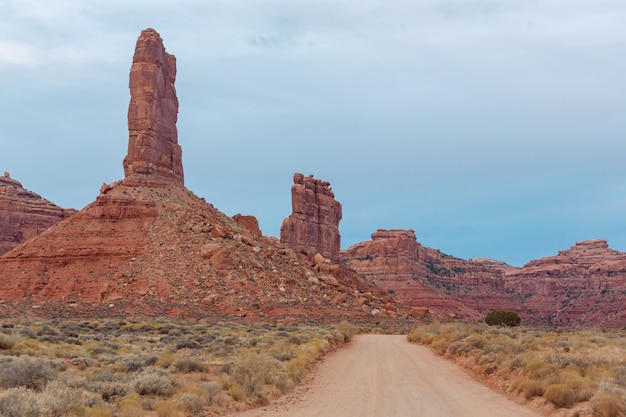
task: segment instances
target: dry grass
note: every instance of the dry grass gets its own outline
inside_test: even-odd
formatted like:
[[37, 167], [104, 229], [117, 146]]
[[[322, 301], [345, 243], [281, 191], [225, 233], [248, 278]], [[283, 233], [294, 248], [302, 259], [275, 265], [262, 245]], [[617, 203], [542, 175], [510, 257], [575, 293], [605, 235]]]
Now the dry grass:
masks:
[[187, 416], [218, 415], [238, 403], [261, 404], [286, 391], [301, 379], [316, 361], [331, 350], [349, 341], [357, 329], [345, 322], [335, 326], [312, 326], [260, 324], [256, 325], [193, 323], [163, 321], [149, 322], [108, 321], [3, 323], [0, 328], [0, 416], [83, 416], [106, 417], [110, 416], [133, 417], [152, 412], [159, 416]]
[[465, 357], [473, 359], [470, 363], [473, 370], [490, 378], [495, 378], [500, 386], [513, 393], [518, 393], [527, 399], [542, 397], [557, 407], [569, 408], [581, 403], [595, 416], [623, 416], [626, 408], [626, 331], [542, 329], [524, 327], [508, 328], [489, 327], [481, 323], [464, 323], [460, 322], [444, 323], [435, 321], [412, 330], [408, 336], [409, 341], [430, 346], [437, 353], [452, 359]]

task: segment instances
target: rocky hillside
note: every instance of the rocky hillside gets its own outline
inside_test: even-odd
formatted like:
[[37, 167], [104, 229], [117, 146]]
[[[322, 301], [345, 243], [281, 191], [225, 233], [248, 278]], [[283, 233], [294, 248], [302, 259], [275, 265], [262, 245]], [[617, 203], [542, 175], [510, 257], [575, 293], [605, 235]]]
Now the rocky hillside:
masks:
[[310, 256], [281, 246], [276, 238], [263, 237], [255, 217], [238, 215], [231, 219], [185, 188], [182, 166], [182, 151], [178, 143], [175, 124], [178, 108], [174, 85], [176, 70], [174, 57], [166, 53], [160, 36], [153, 29], [146, 29], [138, 39], [130, 75], [131, 101], [129, 107], [129, 150], [124, 162], [125, 178], [115, 184], [103, 185], [97, 199], [75, 215], [59, 223], [0, 258], [0, 300], [3, 304], [2, 314], [13, 315], [28, 312], [44, 316], [163, 315], [194, 317], [246, 317], [250, 319], [274, 317], [302, 317], [324, 320], [339, 316], [360, 317], [395, 317], [398, 307], [394, 299], [365, 281], [354, 272], [345, 269], [325, 258], [315, 266]]
[[75, 209], [64, 209], [43, 198], [39, 195], [23, 188], [20, 182], [10, 177], [9, 173], [5, 172], [0, 178], [0, 256], [14, 248], [21, 243], [36, 236], [50, 227], [75, 213]]
[[414, 306], [427, 307], [436, 315], [478, 318], [493, 309], [509, 309], [517, 311], [528, 322], [543, 324], [568, 325], [603, 325], [622, 328], [626, 322], [626, 314], [621, 307], [626, 303], [626, 254], [610, 249], [604, 240], [580, 241], [569, 250], [561, 251], [555, 256], [533, 261], [521, 268], [516, 268], [499, 261], [484, 259], [463, 260], [446, 255], [437, 250], [424, 247], [417, 242], [413, 230], [379, 230], [372, 235], [372, 240], [354, 245], [341, 253], [343, 262], [360, 273], [363, 277]]

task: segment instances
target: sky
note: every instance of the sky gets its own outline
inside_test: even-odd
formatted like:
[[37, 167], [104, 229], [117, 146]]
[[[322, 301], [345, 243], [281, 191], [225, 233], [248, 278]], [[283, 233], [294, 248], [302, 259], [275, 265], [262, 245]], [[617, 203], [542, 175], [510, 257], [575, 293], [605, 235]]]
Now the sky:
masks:
[[90, 0], [2, 0], [0, 6], [0, 171], [7, 171], [26, 188], [61, 206], [80, 209], [95, 200], [102, 184], [122, 179], [127, 143], [128, 75], [137, 36], [149, 26], [161, 33], [167, 51], [177, 57], [178, 128], [187, 188], [228, 215], [249, 214], [256, 216], [265, 235], [279, 236], [281, 221], [291, 213], [290, 188], [295, 171], [329, 181], [344, 213], [340, 226], [343, 248], [369, 239], [376, 229], [413, 229], [420, 244], [463, 259], [489, 257], [517, 266], [568, 248], [581, 240], [604, 238], [614, 250], [626, 251], [626, 9], [622, 0]]

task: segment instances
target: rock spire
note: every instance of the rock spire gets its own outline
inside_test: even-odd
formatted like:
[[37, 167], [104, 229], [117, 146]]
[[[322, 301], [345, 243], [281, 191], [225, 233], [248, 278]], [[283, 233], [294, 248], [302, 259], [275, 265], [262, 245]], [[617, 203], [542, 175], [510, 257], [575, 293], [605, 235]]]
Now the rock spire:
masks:
[[166, 52], [160, 35], [153, 29], [148, 28], [142, 31], [137, 41], [131, 69], [129, 86], [131, 99], [128, 110], [128, 122], [129, 134], [128, 153], [123, 162], [126, 177], [138, 174], [160, 179], [172, 180], [180, 184], [184, 183], [181, 148], [178, 144], [178, 140], [176, 124], [178, 111], [178, 102], [174, 85], [176, 76], [176, 57]]
[[311, 174], [307, 177], [300, 173], [295, 173], [293, 178], [294, 182], [291, 188], [292, 198], [292, 214], [283, 221], [280, 234], [280, 240], [283, 245], [304, 253], [311, 257], [318, 253], [334, 261], [338, 261], [340, 246], [340, 236], [338, 228], [342, 215], [342, 205], [336, 201], [329, 182], [316, 179]]

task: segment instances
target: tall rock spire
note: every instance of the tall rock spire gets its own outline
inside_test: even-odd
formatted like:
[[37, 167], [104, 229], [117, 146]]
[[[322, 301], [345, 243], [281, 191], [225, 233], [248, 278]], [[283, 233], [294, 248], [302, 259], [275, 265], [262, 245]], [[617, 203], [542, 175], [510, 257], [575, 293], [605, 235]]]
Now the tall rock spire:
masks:
[[176, 57], [166, 52], [160, 35], [153, 29], [148, 28], [142, 31], [137, 41], [131, 69], [129, 86], [131, 98], [128, 111], [128, 120], [129, 136], [128, 153], [123, 162], [126, 177], [136, 174], [171, 180], [183, 184], [184, 180], [182, 161], [182, 151], [179, 145], [176, 125], [178, 109], [178, 102], [174, 85], [176, 76]]
[[292, 196], [292, 213], [289, 217], [284, 219], [280, 233], [280, 242], [284, 245], [298, 251], [302, 251], [310, 256], [318, 253], [334, 261], [338, 261], [340, 246], [340, 236], [338, 228], [342, 215], [342, 205], [336, 201], [329, 182], [316, 179], [311, 175], [307, 177], [300, 173], [294, 173], [294, 183], [291, 188]]

